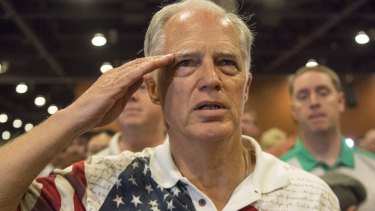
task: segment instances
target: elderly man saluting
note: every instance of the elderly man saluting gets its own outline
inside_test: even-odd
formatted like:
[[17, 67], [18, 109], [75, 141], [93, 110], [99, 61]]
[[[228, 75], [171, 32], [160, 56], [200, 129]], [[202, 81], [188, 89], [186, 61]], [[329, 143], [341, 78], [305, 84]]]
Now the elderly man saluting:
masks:
[[[72, 104], [54, 115], [28, 133], [1, 149], [0, 156], [0, 167], [5, 174], [0, 178], [0, 206], [2, 210], [31, 210], [50, 210], [55, 209], [68, 210], [230, 210], [338, 210], [338, 201], [327, 185], [318, 178], [300, 170], [293, 168], [272, 156], [263, 152], [255, 140], [241, 135], [240, 117], [247, 99], [252, 77], [248, 71], [250, 67], [250, 51], [252, 40], [252, 34], [243, 21], [237, 16], [208, 1], [202, 0], [190, 0], [176, 3], [165, 7], [155, 14], [147, 31], [145, 42], [145, 58], [141, 58], [109, 71], [103, 75], [80, 97]], [[107, 157], [95, 156], [84, 162], [77, 163], [63, 170], [56, 170], [54, 175], [33, 181], [38, 173], [68, 141], [91, 128], [111, 122], [121, 111], [134, 91], [142, 84], [145, 79], [149, 93], [153, 102], [161, 104], [167, 126], [169, 141], [155, 148], [148, 148], [140, 153], [124, 152], [120, 155]]]

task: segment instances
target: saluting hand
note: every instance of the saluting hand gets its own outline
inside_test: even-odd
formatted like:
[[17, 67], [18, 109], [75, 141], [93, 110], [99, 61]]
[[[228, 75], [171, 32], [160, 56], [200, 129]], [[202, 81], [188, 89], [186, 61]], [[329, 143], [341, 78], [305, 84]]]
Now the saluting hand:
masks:
[[85, 92], [70, 106], [67, 109], [77, 115], [73, 118], [77, 118], [77, 127], [81, 127], [87, 130], [99, 126], [107, 124], [114, 120], [123, 110], [128, 100], [143, 82], [143, 76], [157, 69], [162, 68], [170, 64], [174, 61], [174, 54], [168, 54], [161, 56], [156, 56], [140, 58], [129, 62], [119, 67], [110, 70], [106, 72]]

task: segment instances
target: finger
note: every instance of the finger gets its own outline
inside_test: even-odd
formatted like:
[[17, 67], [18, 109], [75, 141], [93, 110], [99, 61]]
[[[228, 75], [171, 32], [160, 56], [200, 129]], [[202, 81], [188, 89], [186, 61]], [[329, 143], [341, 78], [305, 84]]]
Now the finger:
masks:
[[145, 75], [155, 70], [166, 66], [170, 64], [174, 61], [174, 54], [167, 54], [167, 55], [152, 57], [142, 58], [144, 59], [137, 63], [131, 63], [129, 68], [128, 64], [126, 69], [122, 71], [119, 71], [122, 75], [117, 79], [116, 84], [117, 82], [124, 85], [129, 84], [127, 85], [131, 84], [140, 79]]
[[146, 57], [138, 58], [132, 61], [126, 63], [119, 67], [119, 68], [123, 69], [127, 68], [131, 68], [133, 69], [141, 64], [145, 62], [147, 62], [151, 60], [157, 59], [165, 55], [158, 55], [156, 56], [150, 56]]

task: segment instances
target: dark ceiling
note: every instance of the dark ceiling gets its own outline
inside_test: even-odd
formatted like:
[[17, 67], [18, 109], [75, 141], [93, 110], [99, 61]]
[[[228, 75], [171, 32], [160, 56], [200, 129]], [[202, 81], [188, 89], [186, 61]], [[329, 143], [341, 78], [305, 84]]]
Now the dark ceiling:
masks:
[[[125, 61], [142, 56], [143, 37], [151, 16], [160, 6], [174, 1], [168, 0], [0, 0], [0, 64], [8, 63], [8, 71], [0, 75], [0, 113], [8, 113], [10, 123], [15, 117], [36, 124], [48, 116], [46, 106], [37, 109], [33, 104], [35, 95], [44, 94], [47, 99], [47, 105], [52, 103], [62, 107], [68, 105], [74, 98], [74, 85], [81, 79], [94, 79], [100, 75], [99, 69], [102, 62], [109, 61], [116, 66]], [[343, 74], [350, 73], [369, 73], [375, 70], [375, 57], [374, 40], [365, 45], [359, 45], [354, 42], [354, 37], [360, 30], [368, 33], [371, 39], [375, 39], [375, 1], [371, 0], [217, 0], [230, 8], [237, 7], [241, 15], [254, 15], [248, 24], [257, 32], [253, 50], [253, 65], [252, 70], [254, 74], [285, 74], [293, 72], [311, 58], [329, 66]], [[107, 45], [102, 47], [93, 47], [90, 41], [93, 35], [99, 31], [109, 37]], [[21, 95], [15, 93], [15, 85], [19, 82], [26, 82], [29, 86], [29, 92]], [[22, 133], [24, 129], [14, 129], [9, 123], [0, 123], [0, 133], [6, 129], [16, 134]]]

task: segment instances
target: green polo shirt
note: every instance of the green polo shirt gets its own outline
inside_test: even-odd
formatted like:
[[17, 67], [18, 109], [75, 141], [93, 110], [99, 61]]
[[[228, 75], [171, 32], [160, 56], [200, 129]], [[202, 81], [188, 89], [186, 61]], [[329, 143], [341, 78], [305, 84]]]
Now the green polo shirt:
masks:
[[375, 154], [361, 149], [357, 147], [349, 147], [346, 143], [343, 136], [340, 153], [338, 158], [334, 164], [330, 166], [322, 162], [317, 161], [310, 152], [306, 149], [301, 140], [298, 140], [293, 148], [279, 158], [293, 166], [297, 167], [316, 175], [321, 175], [330, 170], [334, 169], [339, 172], [353, 177], [360, 181], [365, 186], [367, 193], [367, 198], [364, 203], [360, 205], [360, 210], [374, 210], [375, 206], [375, 182], [373, 182], [375, 175]]
[[354, 156], [358, 153], [364, 156], [370, 157], [375, 160], [375, 154], [368, 152], [357, 147], [350, 147], [346, 144], [344, 136], [341, 141], [342, 141], [341, 150], [338, 158], [334, 164], [330, 166], [322, 162], [316, 160], [313, 156], [305, 147], [300, 139], [298, 139], [293, 149], [292, 149], [279, 158], [286, 162], [293, 158], [297, 159], [303, 169], [309, 172], [318, 167], [320, 167], [327, 171], [334, 169], [341, 166], [345, 166], [351, 168], [355, 168]]

